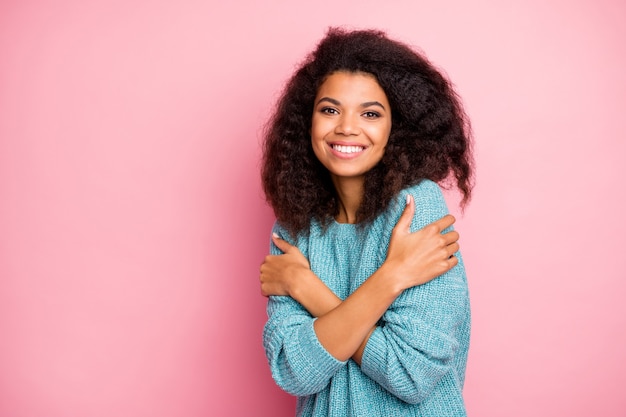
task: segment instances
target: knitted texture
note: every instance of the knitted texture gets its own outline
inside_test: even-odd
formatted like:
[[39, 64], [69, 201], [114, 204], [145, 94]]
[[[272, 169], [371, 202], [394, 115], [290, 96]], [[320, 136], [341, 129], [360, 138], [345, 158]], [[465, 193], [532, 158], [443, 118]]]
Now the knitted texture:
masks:
[[[313, 325], [315, 319], [299, 303], [287, 296], [271, 296], [268, 303], [268, 318], [263, 335], [264, 346], [274, 380], [285, 391], [297, 396], [297, 416], [375, 417], [418, 416], [466, 416], [462, 395], [470, 332], [470, 315], [467, 282], [462, 259], [458, 252], [459, 264], [451, 270], [426, 284], [405, 290], [387, 310], [367, 342], [360, 368], [353, 360], [339, 361], [326, 351], [317, 338]], [[417, 208], [410, 230], [415, 231], [447, 214], [447, 208], [440, 189], [435, 183], [426, 180], [401, 192], [386, 211], [365, 227], [334, 222], [324, 230], [315, 221], [311, 224], [309, 233], [298, 236], [294, 242], [279, 224], [275, 224], [273, 231], [296, 246], [309, 261], [312, 270], [340, 299], [345, 299], [382, 265], [385, 259], [392, 230], [404, 209], [407, 192], [413, 196]], [[271, 243], [271, 254], [281, 254], [280, 250]]]

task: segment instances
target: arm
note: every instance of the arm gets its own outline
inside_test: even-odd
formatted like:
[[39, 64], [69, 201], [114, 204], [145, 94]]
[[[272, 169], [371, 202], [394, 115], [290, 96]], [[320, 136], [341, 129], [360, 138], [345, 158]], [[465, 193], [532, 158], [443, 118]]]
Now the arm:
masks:
[[[315, 318], [299, 303], [283, 291], [276, 291], [279, 287], [276, 282], [268, 283], [269, 276], [276, 277], [277, 273], [268, 273], [269, 266], [279, 271], [292, 271], [294, 263], [293, 256], [280, 255], [282, 251], [275, 245], [270, 245], [271, 254], [267, 256], [261, 267], [261, 286], [263, 294], [269, 297], [267, 308], [268, 319], [263, 332], [263, 343], [274, 381], [286, 392], [299, 396], [314, 394], [324, 389], [334, 374], [346, 363], [336, 359], [325, 350], [318, 340], [313, 327]], [[308, 269], [308, 262], [301, 252], [307, 253], [306, 241], [299, 249], [294, 246], [299, 256], [296, 262], [304, 262]], [[286, 236], [277, 223], [274, 230], [282, 235]], [[273, 288], [272, 293], [266, 290]]]
[[290, 277], [290, 284], [285, 286], [283, 295], [290, 295], [304, 306], [311, 313], [320, 317], [315, 322], [315, 331], [321, 344], [335, 357], [340, 360], [346, 360], [352, 356], [358, 363], [368, 338], [372, 332], [376, 323], [396, 298], [404, 289], [424, 283], [452, 267], [457, 263], [456, 259], [449, 256], [458, 249], [456, 231], [441, 236], [440, 231], [454, 222], [452, 216], [447, 216], [415, 233], [410, 233], [409, 227], [415, 208], [413, 200], [409, 198], [405, 210], [393, 231], [387, 258], [384, 264], [342, 303], [310, 270], [306, 260], [297, 249], [274, 238], [274, 242], [285, 251], [284, 255], [267, 257], [261, 269], [262, 291], [266, 294], [275, 293], [279, 290], [271, 285], [276, 283], [272, 276]]
[[[302, 272], [307, 276], [295, 280], [289, 295], [305, 307], [308, 312], [315, 317], [319, 317], [329, 312], [341, 304], [342, 300], [331, 290], [309, 269]], [[363, 352], [370, 334], [374, 331], [376, 326], [373, 326], [368, 334], [362, 342], [351, 358], [353, 360], [360, 365]], [[283, 241], [278, 241], [280, 249], [290, 251], [294, 247], [288, 247], [289, 244]]]
[[[324, 282], [311, 271], [308, 261], [300, 252], [297, 247], [291, 245], [274, 233], [271, 241], [284, 253], [281, 255], [268, 257], [261, 268], [261, 291], [264, 296], [279, 295], [288, 296], [297, 301], [314, 317], [319, 317], [329, 312], [343, 302]], [[366, 341], [365, 339], [352, 358], [359, 364]]]
[[[381, 321], [382, 325], [371, 334], [363, 354], [361, 366], [362, 371], [394, 395], [406, 402], [417, 403], [426, 400], [443, 376], [454, 371], [453, 367], [458, 364], [458, 355], [464, 355], [469, 334], [469, 301], [465, 271], [461, 263], [434, 280], [420, 286], [409, 288], [401, 294], [384, 314]], [[439, 188], [432, 183], [417, 187], [418, 191], [414, 193], [418, 209], [411, 228], [417, 229], [446, 213], [447, 209]]]
[[455, 357], [460, 350], [461, 331], [470, 331], [462, 328], [464, 321], [469, 319], [469, 304], [463, 269], [460, 267], [420, 287], [408, 289], [392, 304], [381, 320], [382, 324], [370, 336], [362, 356], [361, 370], [391, 393], [406, 402], [417, 403], [424, 401], [431, 393], [439, 381], [447, 374], [453, 371]]
[[330, 380], [341, 367], [345, 366], [345, 362], [339, 361], [327, 352], [318, 340], [313, 327], [314, 319], [297, 301], [287, 296], [270, 296], [267, 309], [268, 319], [263, 332], [263, 342], [273, 378], [280, 387], [287, 392], [299, 396], [304, 396], [316, 393], [324, 389]]

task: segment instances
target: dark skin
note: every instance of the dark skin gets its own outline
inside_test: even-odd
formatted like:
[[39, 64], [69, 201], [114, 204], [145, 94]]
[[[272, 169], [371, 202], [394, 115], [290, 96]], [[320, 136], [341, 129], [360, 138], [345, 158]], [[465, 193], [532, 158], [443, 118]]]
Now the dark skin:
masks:
[[277, 247], [283, 251], [283, 255], [270, 255], [265, 258], [260, 270], [261, 291], [264, 296], [277, 295], [291, 296], [322, 324], [314, 327], [323, 346], [339, 360], [353, 359], [359, 364], [367, 341], [377, 322], [391, 304], [404, 289], [426, 283], [457, 265], [458, 260], [454, 255], [459, 249], [458, 232], [452, 231], [442, 234], [444, 230], [455, 222], [454, 216], [448, 215], [416, 232], [411, 233], [409, 229], [415, 208], [412, 199], [393, 230], [387, 258], [383, 265], [352, 294], [342, 302], [311, 270], [308, 261], [296, 247], [276, 236], [272, 238]]
[[[392, 232], [386, 260], [358, 289], [342, 301], [312, 272], [308, 261], [296, 247], [274, 235], [273, 242], [284, 254], [267, 256], [260, 268], [261, 293], [266, 296], [276, 295], [289, 296], [300, 303], [312, 316], [317, 317], [314, 328], [319, 341], [330, 354], [342, 362], [351, 358], [360, 365], [365, 346], [378, 321], [398, 296], [406, 289], [423, 284], [448, 271], [459, 262], [454, 255], [459, 249], [458, 232], [441, 233], [455, 222], [454, 216], [447, 215], [418, 231], [410, 233], [410, 227], [415, 211], [415, 202], [408, 196], [406, 207]], [[313, 150], [320, 161], [329, 171], [338, 197], [339, 211], [335, 220], [341, 223], [354, 223], [363, 194], [364, 174], [381, 160], [391, 127], [391, 108], [384, 92], [373, 76], [363, 73], [332, 73], [319, 88], [312, 120], [311, 137]]]

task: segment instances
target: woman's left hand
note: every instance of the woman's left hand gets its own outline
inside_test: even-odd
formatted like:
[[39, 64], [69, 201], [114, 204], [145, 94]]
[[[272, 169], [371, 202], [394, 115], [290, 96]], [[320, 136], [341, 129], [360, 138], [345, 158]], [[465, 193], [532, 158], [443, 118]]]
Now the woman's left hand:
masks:
[[280, 255], [270, 255], [266, 256], [260, 268], [260, 274], [261, 292], [263, 296], [293, 296], [294, 284], [298, 281], [298, 277], [302, 274], [311, 273], [309, 263], [299, 249], [274, 234], [272, 238], [273, 243], [284, 253]]

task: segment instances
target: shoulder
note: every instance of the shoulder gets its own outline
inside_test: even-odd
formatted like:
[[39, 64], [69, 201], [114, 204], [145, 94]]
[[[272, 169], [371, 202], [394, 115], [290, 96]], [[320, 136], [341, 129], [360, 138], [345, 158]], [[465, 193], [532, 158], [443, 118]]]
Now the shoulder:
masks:
[[408, 194], [412, 197], [415, 203], [415, 211], [412, 226], [412, 230], [419, 229], [428, 224], [439, 219], [449, 213], [447, 206], [442, 190], [438, 184], [430, 180], [425, 179], [400, 191], [391, 203], [386, 213], [386, 217], [395, 223], [402, 213], [406, 206], [406, 201]]
[[408, 193], [414, 198], [416, 205], [416, 209], [424, 208], [439, 209], [443, 209], [447, 214], [447, 208], [441, 188], [438, 184], [430, 180], [420, 180], [418, 184], [411, 186], [403, 190], [400, 194], [404, 194], [404, 198]]
[[[308, 237], [312, 231], [312, 230], [300, 232], [300, 233], [294, 236], [293, 234], [278, 221], [275, 222], [272, 228], [272, 233], [278, 235], [282, 239], [286, 241], [290, 244], [297, 247], [307, 257], [308, 249]], [[270, 237], [270, 253], [275, 254], [283, 254], [274, 244]]]

